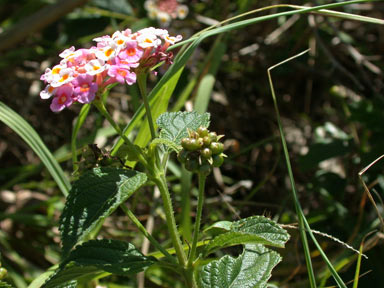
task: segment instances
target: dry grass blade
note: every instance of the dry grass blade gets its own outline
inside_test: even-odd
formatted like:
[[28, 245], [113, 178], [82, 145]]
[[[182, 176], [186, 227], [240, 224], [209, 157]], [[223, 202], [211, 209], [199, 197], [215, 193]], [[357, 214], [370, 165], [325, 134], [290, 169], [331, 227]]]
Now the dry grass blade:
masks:
[[384, 154], [382, 155], [372, 162], [358, 173], [359, 177], [360, 180], [363, 186], [365, 191], [373, 206], [375, 207], [376, 211], [381, 223], [381, 231], [384, 231], [384, 221], [383, 217], [382, 217], [374, 199], [373, 198], [368, 187], [362, 177], [365, 173], [367, 171], [374, 165], [382, 159], [384, 158]]

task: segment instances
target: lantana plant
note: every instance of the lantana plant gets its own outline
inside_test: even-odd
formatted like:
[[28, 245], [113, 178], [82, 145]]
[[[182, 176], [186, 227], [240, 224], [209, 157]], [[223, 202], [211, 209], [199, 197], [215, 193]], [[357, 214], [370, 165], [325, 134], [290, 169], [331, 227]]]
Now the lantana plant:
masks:
[[[183, 286], [192, 288], [267, 287], [271, 272], [281, 259], [280, 255], [269, 247], [283, 248], [290, 237], [282, 226], [264, 216], [254, 216], [236, 221], [222, 221], [202, 224], [206, 180], [214, 169], [219, 169], [226, 157], [222, 140], [223, 136], [209, 130], [210, 113], [180, 112], [152, 113], [159, 100], [162, 112], [167, 110], [169, 98], [163, 99], [164, 94], [171, 94], [184, 67], [198, 45], [206, 38], [272, 19], [313, 12], [325, 16], [383, 25], [384, 20], [330, 10], [349, 4], [371, 2], [375, 0], [352, 0], [311, 7], [279, 4], [251, 11], [220, 22], [220, 26], [208, 27], [181, 43], [181, 36], [170, 36], [167, 30], [150, 27], [134, 32], [128, 29], [95, 39], [96, 45], [88, 49], [76, 49], [71, 47], [60, 53], [60, 63], [46, 70], [40, 78], [47, 84], [40, 96], [44, 99], [52, 98], [51, 111], [58, 112], [76, 103], [83, 105], [73, 130], [72, 148], [73, 154], [74, 180], [71, 186], [56, 160], [30, 125], [4, 103], [0, 102], [0, 120], [17, 132], [38, 155], [56, 182], [58, 187], [67, 198], [59, 223], [62, 247], [62, 253], [60, 263], [34, 280], [29, 287], [89, 287], [95, 286], [94, 281], [113, 274], [130, 277], [148, 268], [171, 274], [176, 283], [183, 281]], [[267, 72], [289, 178], [308, 275], [308, 287], [317, 288], [308, 240], [309, 236], [339, 287], [347, 287], [317, 240], [300, 205], [281, 119], [272, 83], [271, 70], [305, 53], [303, 52], [269, 68]], [[170, 193], [170, 184], [167, 178], [168, 166], [175, 158], [198, 179], [197, 207], [194, 216], [193, 235], [181, 236], [179, 229], [180, 215], [172, 207], [179, 199]], [[88, 143], [93, 152], [82, 158], [86, 163], [79, 170], [77, 159], [76, 136], [92, 104], [109, 123], [120, 137], [110, 153], [105, 153], [94, 144]], [[160, 241], [147, 230], [136, 216], [129, 199], [135, 193], [141, 193], [143, 186], [160, 192], [163, 212], [169, 239]], [[132, 85], [138, 83], [143, 103], [123, 130], [113, 119], [105, 106], [109, 90], [116, 84]], [[119, 207], [152, 245], [153, 252], [145, 256], [129, 241], [101, 238], [99, 231], [104, 221]], [[162, 64], [172, 64], [147, 96], [146, 77]], [[149, 140], [135, 141], [140, 137], [130, 134], [134, 128], [129, 124], [135, 123], [136, 127], [145, 113], [146, 119], [137, 135], [143, 131], [150, 135]], [[289, 10], [246, 19], [237, 19], [261, 11], [285, 7]], [[236, 257], [226, 255], [222, 248], [241, 245], [241, 253]], [[223, 55], [221, 45], [214, 45], [212, 54], [219, 59]], [[0, 287], [10, 287], [2, 281], [7, 271], [0, 266]], [[170, 50], [182, 46], [175, 59]], [[161, 0], [148, 2], [165, 3]], [[356, 269], [356, 280], [360, 269]]]
[[[265, 217], [256, 216], [233, 222], [226, 221], [215, 223], [201, 233], [201, 219], [203, 211], [205, 182], [214, 167], [221, 167], [225, 157], [222, 136], [209, 130], [210, 115], [193, 112], [174, 112], [161, 114], [156, 121], [159, 132], [155, 129], [150, 106], [146, 93], [146, 76], [162, 63], [171, 64], [173, 54], [167, 49], [181, 40], [181, 36], [170, 36], [167, 30], [150, 27], [134, 32], [128, 29], [94, 39], [96, 45], [88, 49], [68, 48], [59, 55], [62, 59], [59, 64], [47, 69], [41, 78], [47, 85], [40, 95], [42, 99], [52, 98], [51, 111], [58, 112], [75, 103], [85, 104], [92, 103], [109, 122], [124, 141], [124, 147], [118, 156], [130, 161], [135, 171], [125, 165], [101, 166], [79, 171], [80, 177], [73, 183], [60, 219], [60, 227], [62, 246], [62, 260], [58, 268], [46, 281], [43, 287], [67, 287], [89, 281], [107, 273], [130, 276], [154, 264], [178, 272], [186, 287], [246, 287], [265, 287], [273, 268], [281, 259], [280, 255], [264, 246], [282, 247], [289, 238], [288, 233], [275, 222]], [[112, 119], [104, 104], [110, 87], [119, 84], [132, 85], [139, 84], [152, 139], [146, 147], [135, 145]], [[180, 237], [167, 178], [167, 164], [172, 152], [176, 153], [181, 165], [198, 176], [198, 201], [192, 243]], [[130, 196], [141, 188], [152, 183], [156, 185], [161, 195], [164, 213], [172, 246], [165, 246], [150, 234], [126, 204]], [[156, 256], [144, 255], [130, 243], [118, 240], [96, 238], [101, 225], [119, 206], [139, 230], [159, 252]], [[236, 258], [228, 256], [215, 260], [209, 256], [220, 248], [244, 244], [244, 252]]]

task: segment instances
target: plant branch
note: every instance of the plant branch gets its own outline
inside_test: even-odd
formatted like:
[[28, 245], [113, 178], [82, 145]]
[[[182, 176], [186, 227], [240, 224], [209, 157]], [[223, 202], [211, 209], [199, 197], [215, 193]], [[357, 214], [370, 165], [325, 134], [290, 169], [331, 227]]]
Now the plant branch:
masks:
[[152, 140], [157, 137], [156, 136], [155, 130], [154, 128], [154, 124], [150, 107], [147, 95], [146, 87], [147, 73], [139, 73], [137, 76], [137, 81], [143, 100], [146, 112], [146, 114], [150, 130]]
[[192, 243], [191, 249], [188, 261], [187, 267], [191, 267], [195, 257], [200, 228], [201, 222], [202, 211], [203, 209], [204, 196], [206, 177], [200, 173], [198, 174], [199, 180], [199, 185], [198, 202], [197, 206], [195, 224]]

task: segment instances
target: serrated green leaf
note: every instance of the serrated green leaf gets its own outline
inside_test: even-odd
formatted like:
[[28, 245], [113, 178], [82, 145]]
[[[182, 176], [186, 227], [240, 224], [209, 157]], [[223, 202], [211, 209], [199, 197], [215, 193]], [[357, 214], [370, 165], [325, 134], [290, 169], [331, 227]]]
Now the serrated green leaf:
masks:
[[60, 219], [60, 228], [63, 247], [63, 254], [66, 255], [73, 247], [78, 242], [84, 239], [92, 230], [96, 226], [113, 212], [119, 205], [123, 203], [137, 190], [146, 182], [147, 178], [145, 174], [135, 171], [111, 167], [104, 167], [102, 168], [95, 168], [88, 171], [74, 183], [66, 202], [63, 212]]
[[191, 130], [197, 130], [200, 126], [207, 127], [209, 126], [210, 118], [210, 113], [199, 114], [195, 111], [190, 112], [167, 112], [160, 115], [156, 122], [161, 130], [160, 131], [159, 137], [163, 139], [167, 139], [180, 146], [181, 139], [187, 137], [188, 133], [187, 128]]
[[84, 278], [97, 275], [104, 272], [127, 276], [138, 273], [156, 262], [155, 258], [145, 256], [130, 243], [117, 240], [112, 240], [105, 239], [101, 240], [90, 240], [75, 248], [60, 266], [54, 275], [51, 276], [43, 286], [45, 288], [57, 287], [58, 284], [67, 283], [73, 280], [80, 280]]
[[204, 233], [208, 233], [208, 234], [216, 236], [217, 235], [230, 231], [230, 230], [232, 226], [232, 222], [228, 221], [219, 221], [208, 227], [204, 230]]
[[254, 243], [267, 245], [275, 247], [283, 248], [285, 244], [289, 239], [289, 234], [275, 222], [263, 216], [253, 216], [232, 223], [229, 229], [229, 231], [219, 235], [212, 239], [205, 248], [205, 256], [216, 250], [225, 247], [243, 244]]
[[261, 288], [266, 287], [267, 282], [271, 275], [272, 270], [281, 260], [280, 255], [276, 252], [272, 251], [260, 244], [245, 245], [243, 253], [239, 257], [235, 258], [227, 255], [202, 267], [198, 279], [200, 288], [234, 288], [238, 287], [245, 288]]

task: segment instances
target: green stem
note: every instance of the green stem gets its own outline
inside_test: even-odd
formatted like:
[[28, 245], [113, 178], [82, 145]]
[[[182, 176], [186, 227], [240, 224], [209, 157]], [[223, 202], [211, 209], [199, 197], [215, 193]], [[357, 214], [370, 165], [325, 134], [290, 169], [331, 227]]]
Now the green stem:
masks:
[[141, 73], [137, 75], [137, 81], [143, 100], [146, 112], [147, 118], [149, 124], [152, 141], [155, 137], [156, 139], [156, 135], [154, 127], [154, 123], [153, 121], [149, 103], [146, 90], [146, 87], [147, 73]]
[[89, 112], [91, 106], [88, 104], [84, 104], [77, 118], [74, 126], [72, 131], [71, 144], [72, 157], [73, 171], [78, 171], [79, 168], [77, 154], [77, 135], [87, 116]]
[[199, 187], [198, 202], [197, 206], [195, 224], [193, 237], [191, 249], [190, 254], [188, 261], [187, 267], [190, 268], [192, 267], [192, 264], [195, 259], [196, 250], [198, 241], [201, 222], [201, 219], [203, 207], [204, 196], [206, 177], [200, 173], [198, 174], [199, 178]]
[[146, 229], [131, 211], [124, 205], [120, 205], [120, 206], [125, 213], [129, 218], [137, 227], [144, 236], [150, 241], [152, 245], [160, 251], [171, 263], [175, 263], [175, 258], [170, 255], [166, 250], [166, 249], [162, 247], [160, 243], [155, 239], [153, 237]]
[[174, 211], [172, 205], [171, 198], [169, 192], [164, 174], [158, 173], [156, 177], [153, 180], [158, 187], [162, 198], [166, 220], [168, 228], [177, 257], [180, 265], [184, 267], [186, 266], [186, 256], [181, 242], [179, 233], [177, 229], [176, 222], [174, 216]]
[[142, 153], [124, 134], [120, 128], [113, 119], [112, 117], [106, 109], [103, 102], [100, 100], [98, 101], [94, 101], [93, 103], [95, 106], [99, 111], [109, 122], [115, 130], [122, 138], [128, 147], [128, 149], [138, 157], [139, 162], [141, 162], [148, 169], [148, 165], [147, 161]]

